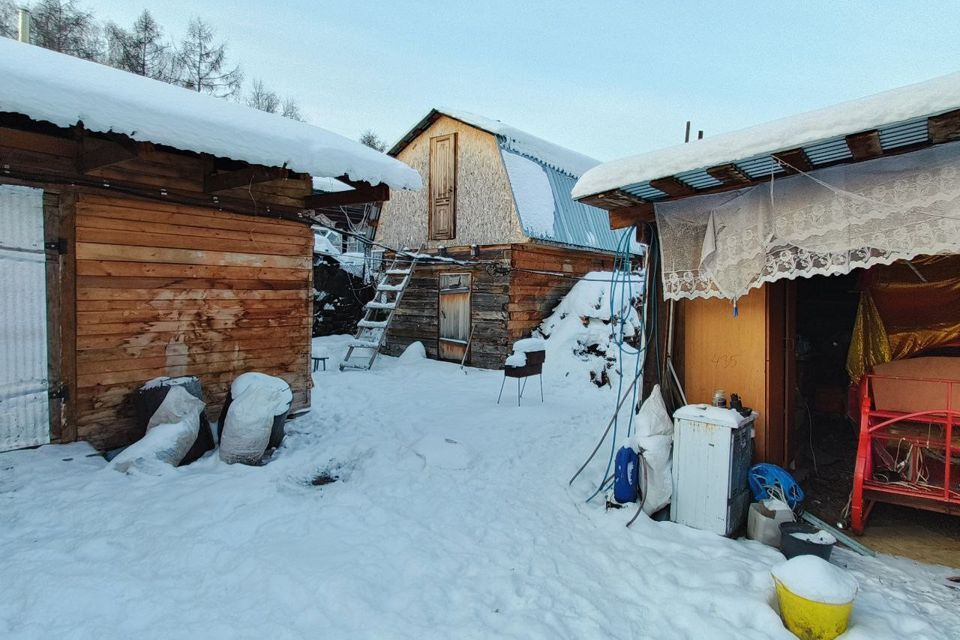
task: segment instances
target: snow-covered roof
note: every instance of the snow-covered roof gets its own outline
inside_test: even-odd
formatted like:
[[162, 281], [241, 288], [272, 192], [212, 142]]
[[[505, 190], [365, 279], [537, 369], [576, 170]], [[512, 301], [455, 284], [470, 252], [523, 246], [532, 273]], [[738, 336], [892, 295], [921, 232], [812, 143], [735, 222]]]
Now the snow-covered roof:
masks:
[[[604, 210], [573, 200], [570, 194], [576, 178], [549, 165], [520, 154], [501, 146], [501, 154], [508, 177], [521, 227], [526, 236], [534, 239], [578, 247], [616, 252], [622, 236], [627, 231], [610, 229], [608, 213]], [[632, 247], [635, 253], [641, 252], [639, 246], [634, 240]]]
[[394, 156], [440, 115], [445, 115], [492, 134], [497, 137], [503, 147], [520, 154], [534, 159], [566, 173], [574, 177], [578, 177], [591, 168], [601, 164], [598, 160], [560, 146], [496, 120], [464, 111], [441, 108], [431, 110], [418, 124], [390, 149], [389, 154]]
[[742, 161], [797, 148], [811, 147], [834, 138], [885, 127], [895, 132], [898, 125], [960, 108], [960, 72], [934, 79], [740, 130], [664, 149], [607, 162], [584, 173], [573, 189], [573, 198], [579, 198], [678, 174], [697, 172], [709, 167]]
[[0, 111], [17, 113], [68, 128], [80, 122], [90, 131], [122, 133], [137, 141], [150, 142], [250, 163], [274, 167], [285, 166], [294, 171], [324, 177], [348, 176], [351, 180], [386, 184], [395, 189], [420, 189], [422, 180], [416, 171], [397, 160], [354, 141], [321, 128], [147, 78], [5, 38], [0, 39]]

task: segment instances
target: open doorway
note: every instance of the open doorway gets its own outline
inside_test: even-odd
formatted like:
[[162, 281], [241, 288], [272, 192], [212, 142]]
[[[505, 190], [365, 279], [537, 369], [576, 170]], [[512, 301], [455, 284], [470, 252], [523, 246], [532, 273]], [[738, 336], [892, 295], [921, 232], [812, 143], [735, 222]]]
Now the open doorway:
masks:
[[822, 276], [796, 281], [796, 387], [793, 391], [795, 401], [791, 437], [792, 448], [795, 452], [796, 475], [809, 495], [807, 506], [830, 523], [840, 522], [851, 490], [858, 429], [849, 393], [850, 383], [846, 362], [857, 312], [859, 297], [856, 272], [842, 276]]
[[[895, 276], [908, 284], [914, 271], [919, 271], [916, 282], [932, 281], [937, 271], [945, 270], [946, 265], [919, 262], [913, 265], [902, 263], [889, 267], [877, 267], [868, 274], [860, 270], [844, 276], [818, 277], [795, 280], [795, 371], [794, 406], [789, 432], [795, 475], [806, 493], [805, 509], [830, 523], [848, 525], [850, 521], [849, 504], [856, 460], [859, 431], [859, 399], [855, 390], [851, 392], [851, 375], [848, 369], [848, 355], [854, 338], [862, 287], [877, 276]], [[960, 552], [960, 517], [882, 502], [875, 505], [862, 541], [876, 550], [941, 564], [956, 565]], [[919, 286], [909, 305], [914, 319], [919, 318], [931, 304], [919, 297], [925, 295]], [[960, 349], [919, 349], [905, 357], [933, 355], [960, 355]], [[896, 324], [896, 319], [888, 315], [889, 328]]]

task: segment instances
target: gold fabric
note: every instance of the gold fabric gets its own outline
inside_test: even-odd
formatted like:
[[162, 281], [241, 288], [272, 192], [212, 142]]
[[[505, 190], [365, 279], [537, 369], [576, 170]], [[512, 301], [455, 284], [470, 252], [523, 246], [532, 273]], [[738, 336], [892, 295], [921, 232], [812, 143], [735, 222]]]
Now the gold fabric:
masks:
[[846, 366], [851, 379], [855, 383], [876, 364], [902, 359], [936, 347], [960, 343], [960, 256], [936, 256], [921, 258], [888, 266], [876, 267], [866, 274]]
[[865, 373], [876, 365], [891, 361], [892, 357], [889, 339], [883, 321], [868, 289], [861, 292], [858, 310], [847, 358], [847, 370], [851, 380], [855, 383], [859, 381]]

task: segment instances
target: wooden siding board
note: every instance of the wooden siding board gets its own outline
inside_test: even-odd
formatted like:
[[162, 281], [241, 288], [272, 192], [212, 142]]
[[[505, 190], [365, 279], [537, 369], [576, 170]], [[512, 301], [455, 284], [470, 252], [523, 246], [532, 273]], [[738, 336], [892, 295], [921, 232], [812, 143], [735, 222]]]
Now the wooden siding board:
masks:
[[[295, 408], [309, 404], [310, 305], [312, 235], [308, 227], [293, 222], [277, 221], [252, 223], [244, 216], [176, 205], [82, 195], [77, 216], [78, 241], [72, 255], [76, 268], [76, 371], [77, 435], [103, 448], [126, 444], [137, 437], [130, 400], [131, 394], [148, 379], [164, 375], [199, 375], [208, 404], [208, 416], [214, 417], [231, 381], [243, 371], [256, 370], [286, 378], [295, 391]], [[149, 231], [133, 232], [138, 224], [149, 225]], [[223, 234], [203, 236], [206, 227]], [[269, 242], [256, 235], [267, 230]]]

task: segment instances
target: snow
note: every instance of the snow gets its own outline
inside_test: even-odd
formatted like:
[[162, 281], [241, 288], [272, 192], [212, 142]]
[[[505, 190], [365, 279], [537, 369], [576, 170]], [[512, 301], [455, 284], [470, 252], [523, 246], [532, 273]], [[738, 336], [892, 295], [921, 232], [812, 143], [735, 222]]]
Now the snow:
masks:
[[555, 200], [547, 175], [538, 163], [517, 154], [502, 149], [501, 153], [511, 186], [522, 228], [528, 234], [536, 237], [549, 238], [554, 236], [555, 208]]
[[815, 533], [791, 532], [789, 535], [799, 540], [816, 544], [825, 545], [834, 545], [837, 541], [835, 537], [826, 531], [819, 531]]
[[341, 253], [339, 249], [334, 247], [330, 240], [325, 236], [320, 234], [314, 233], [314, 253], [337, 256]]
[[519, 154], [539, 160], [574, 177], [579, 177], [592, 168], [600, 164], [598, 160], [565, 148], [496, 120], [464, 111], [440, 108], [436, 111], [504, 139], [509, 149]]
[[340, 192], [353, 190], [353, 187], [335, 178], [315, 176], [312, 179], [312, 185], [314, 190], [324, 192]]
[[544, 339], [536, 337], [532, 337], [515, 341], [512, 348], [514, 353], [526, 353], [536, 351], [544, 351], [546, 348], [546, 342]]
[[607, 162], [584, 173], [573, 189], [572, 195], [576, 199], [629, 185], [699, 169], [808, 145], [820, 141], [954, 110], [960, 107], [960, 73], [954, 73], [922, 82], [744, 129], [701, 139], [685, 144]]
[[[560, 303], [568, 316], [553, 318], [543, 376], [545, 403], [495, 404], [503, 374], [423, 358], [422, 345], [399, 359], [381, 355], [370, 372], [341, 372], [335, 367], [313, 373], [312, 412], [287, 422], [285, 439], [264, 466], [226, 465], [213, 451], [192, 464], [157, 475], [115, 473], [85, 444], [55, 445], [0, 455], [1, 638], [12, 640], [42, 638], [151, 639], [450, 638], [654, 638], [666, 640], [794, 639], [779, 619], [771, 570], [784, 561], [779, 551], [753, 541], [730, 539], [641, 515], [628, 530], [632, 509], [604, 511], [602, 500], [585, 503], [606, 462], [597, 458], [571, 487], [566, 482], [591, 449], [613, 411], [617, 392], [591, 383], [588, 374], [598, 356], [573, 354], [586, 335], [600, 335], [604, 283], [588, 282]], [[861, 584], [846, 639], [942, 638], [960, 626], [960, 593], [944, 581], [956, 571], [885, 556], [867, 559], [838, 548], [832, 558]], [[352, 336], [315, 338], [315, 346], [340, 360]], [[322, 487], [312, 483], [320, 475], [338, 478]], [[583, 327], [579, 311], [597, 328]]]
[[295, 171], [323, 177], [347, 176], [352, 180], [386, 184], [395, 189], [419, 189], [422, 183], [418, 172], [397, 160], [354, 141], [321, 128], [105, 66], [3, 38], [0, 42], [0, 111], [22, 113], [35, 120], [48, 121], [60, 127], [71, 127], [81, 122], [89, 131], [122, 133], [134, 139], [271, 167], [285, 166]]
[[526, 353], [524, 352], [515, 352], [508, 356], [505, 361], [505, 365], [509, 367], [521, 367], [525, 366], [527, 362]]
[[231, 394], [234, 399], [238, 398], [254, 387], [264, 388], [271, 392], [271, 402], [262, 405], [264, 409], [271, 411], [271, 417], [285, 413], [291, 406], [293, 395], [289, 384], [282, 378], [258, 372], [247, 372], [237, 377], [231, 384]]
[[717, 407], [704, 404], [697, 404], [683, 406], [674, 413], [674, 419], [683, 419], [695, 422], [703, 422], [722, 426], [734, 429], [738, 428], [748, 423], [756, 417], [755, 411], [748, 416], [743, 416], [737, 411], [733, 409]]
[[[563, 372], [564, 376], [585, 376], [599, 384], [610, 384], [615, 386], [619, 375], [615, 366], [618, 350], [613, 338], [610, 308], [610, 272], [590, 272], [578, 281], [547, 318], [541, 324], [535, 337], [547, 338], [547, 360], [552, 363], [551, 368]], [[626, 317], [624, 335], [629, 338], [639, 339], [641, 326], [638, 313], [617, 287], [613, 306], [616, 318]], [[638, 274], [631, 279], [632, 296], [638, 296], [643, 288], [642, 276]]]
[[794, 594], [812, 601], [828, 604], [845, 604], [851, 602], [857, 593], [858, 587], [856, 579], [846, 571], [816, 556], [810, 555], [801, 555], [793, 558], [773, 568], [772, 575]]

